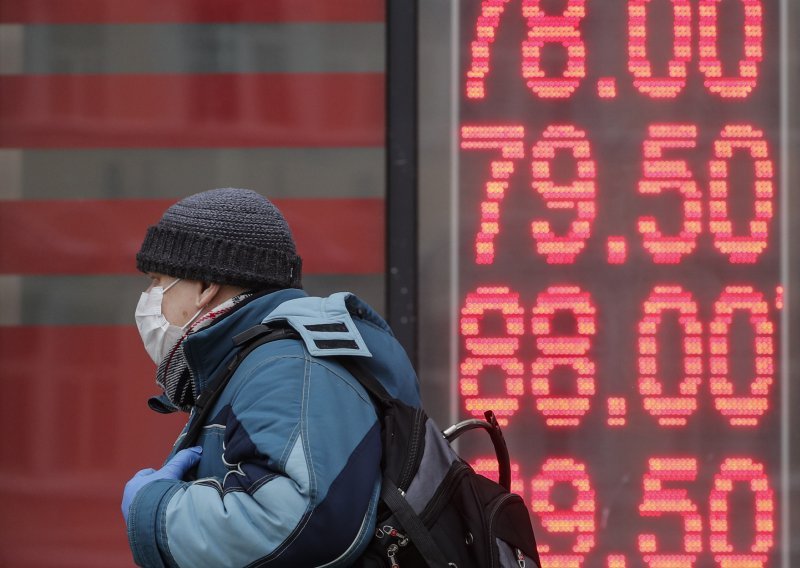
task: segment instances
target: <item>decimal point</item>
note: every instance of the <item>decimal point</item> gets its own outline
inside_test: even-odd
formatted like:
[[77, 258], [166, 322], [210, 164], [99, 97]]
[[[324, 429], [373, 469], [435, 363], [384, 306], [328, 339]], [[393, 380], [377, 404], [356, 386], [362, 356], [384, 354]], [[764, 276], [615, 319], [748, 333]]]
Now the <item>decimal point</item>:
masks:
[[597, 84], [597, 90], [599, 98], [612, 99], [616, 97], [616, 81], [614, 77], [610, 77], [599, 78]]
[[607, 555], [607, 561], [606, 568], [626, 568], [627, 566], [626, 557], [623, 555], [617, 554]]
[[622, 397], [609, 397], [607, 401], [608, 417], [607, 424], [612, 427], [618, 427], [626, 425], [626, 418], [627, 408], [626, 399]]
[[610, 236], [607, 241], [607, 250], [608, 254], [607, 259], [609, 264], [622, 264], [626, 261], [627, 255], [627, 246], [625, 237], [619, 236]]

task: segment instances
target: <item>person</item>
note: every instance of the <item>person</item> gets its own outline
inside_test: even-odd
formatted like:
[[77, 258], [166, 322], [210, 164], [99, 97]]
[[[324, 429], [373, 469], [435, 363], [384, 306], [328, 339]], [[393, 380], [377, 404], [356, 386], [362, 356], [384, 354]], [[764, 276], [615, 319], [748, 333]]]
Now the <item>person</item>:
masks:
[[[380, 487], [381, 427], [370, 397], [342, 364], [342, 356], [357, 357], [392, 395], [413, 406], [420, 406], [419, 383], [409, 360], [384, 320], [356, 295], [341, 292], [325, 298], [310, 297], [301, 287], [301, 262], [289, 226], [280, 212], [267, 198], [250, 190], [227, 188], [197, 193], [169, 207], [157, 224], [149, 228], [136, 258], [138, 269], [150, 276], [151, 284], [141, 296], [134, 316], [146, 350], [157, 366], [156, 382], [163, 392], [148, 403], [157, 412], [190, 412], [189, 421], [162, 469], [141, 469], [124, 487], [122, 511], [134, 560], [140, 566], [222, 567], [227, 566], [345, 566], [353, 564], [374, 536]], [[302, 336], [265, 343], [246, 356], [214, 404], [195, 446], [175, 452], [211, 376], [230, 361], [238, 350], [232, 338], [256, 325], [276, 322], [293, 327]]]

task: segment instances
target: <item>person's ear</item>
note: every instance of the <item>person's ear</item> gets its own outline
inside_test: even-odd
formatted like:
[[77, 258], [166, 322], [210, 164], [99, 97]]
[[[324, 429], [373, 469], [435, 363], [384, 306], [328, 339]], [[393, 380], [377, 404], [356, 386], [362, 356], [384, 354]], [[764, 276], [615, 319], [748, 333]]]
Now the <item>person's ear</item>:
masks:
[[200, 309], [209, 305], [214, 298], [216, 297], [220, 290], [220, 285], [216, 283], [208, 283], [202, 282], [201, 284], [200, 293], [196, 300], [196, 307]]

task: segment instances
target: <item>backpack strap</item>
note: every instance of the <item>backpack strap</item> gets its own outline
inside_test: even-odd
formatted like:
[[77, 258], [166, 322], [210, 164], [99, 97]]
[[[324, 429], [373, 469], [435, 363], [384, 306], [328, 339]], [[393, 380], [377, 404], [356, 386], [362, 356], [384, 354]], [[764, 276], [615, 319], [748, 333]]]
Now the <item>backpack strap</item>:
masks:
[[381, 498], [400, 522], [406, 535], [411, 541], [431, 568], [447, 568], [452, 566], [445, 558], [430, 532], [405, 498], [400, 489], [385, 475], [382, 481]]
[[300, 335], [293, 329], [288, 327], [277, 327], [261, 324], [233, 337], [234, 345], [241, 348], [226, 366], [219, 371], [209, 382], [208, 387], [196, 398], [194, 413], [186, 433], [176, 450], [177, 451], [190, 447], [195, 444], [214, 404], [243, 360], [255, 349], [269, 342], [284, 339], [300, 339]]
[[345, 368], [362, 386], [372, 397], [374, 402], [379, 403], [381, 408], [385, 408], [393, 403], [396, 399], [390, 395], [379, 381], [354, 358], [346, 357], [339, 357], [338, 360]]

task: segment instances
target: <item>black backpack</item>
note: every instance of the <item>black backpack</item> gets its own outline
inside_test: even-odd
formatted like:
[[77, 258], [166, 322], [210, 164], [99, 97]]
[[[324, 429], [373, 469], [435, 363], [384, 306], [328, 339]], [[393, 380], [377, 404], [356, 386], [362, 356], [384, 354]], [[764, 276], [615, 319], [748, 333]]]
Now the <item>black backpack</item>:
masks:
[[[371, 395], [382, 424], [382, 464], [383, 480], [375, 536], [366, 551], [356, 563], [357, 567], [444, 568], [541, 567], [528, 511], [521, 497], [510, 492], [510, 464], [506, 445], [494, 415], [486, 412], [486, 420], [466, 420], [442, 432], [421, 408], [414, 408], [389, 395], [377, 380], [351, 356], [337, 358]], [[254, 349], [268, 342], [280, 339], [301, 339], [293, 328], [262, 325], [250, 329], [235, 337], [233, 342], [242, 349], [198, 397], [194, 417], [178, 449], [189, 447], [195, 442], [213, 404], [242, 360]], [[500, 471], [499, 484], [478, 474], [456, 454], [449, 443], [463, 432], [476, 428], [484, 428], [491, 437], [497, 456]]]

